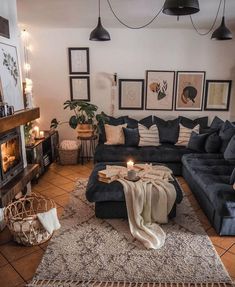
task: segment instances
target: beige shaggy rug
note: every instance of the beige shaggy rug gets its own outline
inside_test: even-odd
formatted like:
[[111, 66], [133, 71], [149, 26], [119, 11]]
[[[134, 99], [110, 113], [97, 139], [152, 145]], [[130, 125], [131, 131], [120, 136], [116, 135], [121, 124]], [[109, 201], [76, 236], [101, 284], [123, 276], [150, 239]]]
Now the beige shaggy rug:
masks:
[[55, 233], [46, 251], [33, 280], [28, 286], [100, 286], [105, 287], [118, 286], [122, 287], [147, 286], [171, 286], [175, 284], [180, 287], [207, 284], [204, 286], [224, 286], [232, 284], [230, 278], [212, 244], [199, 222], [186, 196], [177, 209], [177, 217], [162, 227], [167, 235], [166, 244], [159, 250], [148, 250], [131, 236], [127, 220], [105, 220], [97, 219], [94, 214], [94, 205], [87, 202], [85, 197], [86, 181], [78, 181], [76, 189], [71, 195], [71, 200], [61, 221], [62, 228]]

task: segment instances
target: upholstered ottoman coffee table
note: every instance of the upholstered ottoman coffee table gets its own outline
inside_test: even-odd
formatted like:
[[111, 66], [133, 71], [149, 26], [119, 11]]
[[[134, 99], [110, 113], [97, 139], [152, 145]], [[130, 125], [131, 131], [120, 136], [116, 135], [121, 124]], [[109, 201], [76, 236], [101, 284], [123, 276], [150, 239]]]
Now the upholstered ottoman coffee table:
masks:
[[[127, 212], [124, 193], [122, 183], [115, 181], [109, 184], [98, 181], [98, 171], [105, 169], [107, 165], [115, 165], [126, 166], [126, 163], [121, 163], [117, 162], [113, 163], [107, 163], [103, 162], [101, 163], [97, 163], [94, 168], [90, 176], [87, 187], [86, 194], [87, 200], [90, 202], [95, 202], [95, 213], [98, 218], [110, 219], [113, 218], [127, 218]], [[171, 182], [174, 186], [176, 190], [177, 195], [176, 197], [176, 201], [169, 215], [169, 218], [172, 218], [176, 216], [176, 205], [180, 203], [183, 197], [182, 190], [176, 178], [173, 176], [174, 180]]]

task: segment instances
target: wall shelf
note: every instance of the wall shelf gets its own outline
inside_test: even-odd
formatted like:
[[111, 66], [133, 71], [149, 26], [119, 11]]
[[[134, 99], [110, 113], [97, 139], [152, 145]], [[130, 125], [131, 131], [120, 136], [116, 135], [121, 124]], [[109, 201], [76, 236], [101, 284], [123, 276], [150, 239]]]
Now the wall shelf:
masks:
[[22, 110], [14, 113], [15, 114], [6, 117], [0, 118], [0, 133], [2, 133], [25, 124], [28, 122], [32, 121], [40, 117], [40, 111], [38, 107], [35, 108]]

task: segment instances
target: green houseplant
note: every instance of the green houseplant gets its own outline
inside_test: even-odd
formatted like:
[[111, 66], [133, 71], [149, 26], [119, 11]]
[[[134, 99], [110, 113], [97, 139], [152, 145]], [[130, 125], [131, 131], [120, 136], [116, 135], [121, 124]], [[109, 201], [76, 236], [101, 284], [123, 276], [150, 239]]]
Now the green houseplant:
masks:
[[64, 104], [64, 109], [68, 109], [73, 112], [73, 114], [70, 118], [68, 122], [61, 122], [56, 119], [57, 118], [52, 119], [51, 124], [51, 128], [56, 128], [61, 124], [68, 123], [71, 128], [76, 129], [77, 129], [78, 133], [78, 136], [83, 137], [85, 137], [92, 136], [97, 128], [96, 121], [101, 121], [105, 122], [106, 121], [106, 117], [104, 113], [98, 114], [96, 115], [98, 108], [96, 105], [83, 101], [79, 100], [72, 100], [74, 101], [67, 100]]

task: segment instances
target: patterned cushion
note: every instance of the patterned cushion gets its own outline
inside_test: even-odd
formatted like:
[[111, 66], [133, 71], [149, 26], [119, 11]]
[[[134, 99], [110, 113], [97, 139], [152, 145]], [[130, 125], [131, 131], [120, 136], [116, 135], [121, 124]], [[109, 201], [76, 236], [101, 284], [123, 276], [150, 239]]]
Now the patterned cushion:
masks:
[[158, 129], [156, 125], [152, 125], [149, 129], [143, 125], [139, 124], [138, 125], [139, 133], [140, 137], [139, 146], [158, 146], [160, 145], [159, 140], [159, 134]]
[[200, 127], [199, 124], [192, 129], [186, 127], [181, 124], [178, 126], [180, 126], [179, 137], [177, 142], [176, 145], [183, 146], [187, 146], [189, 142], [192, 132], [194, 132], [198, 134], [199, 132]]

